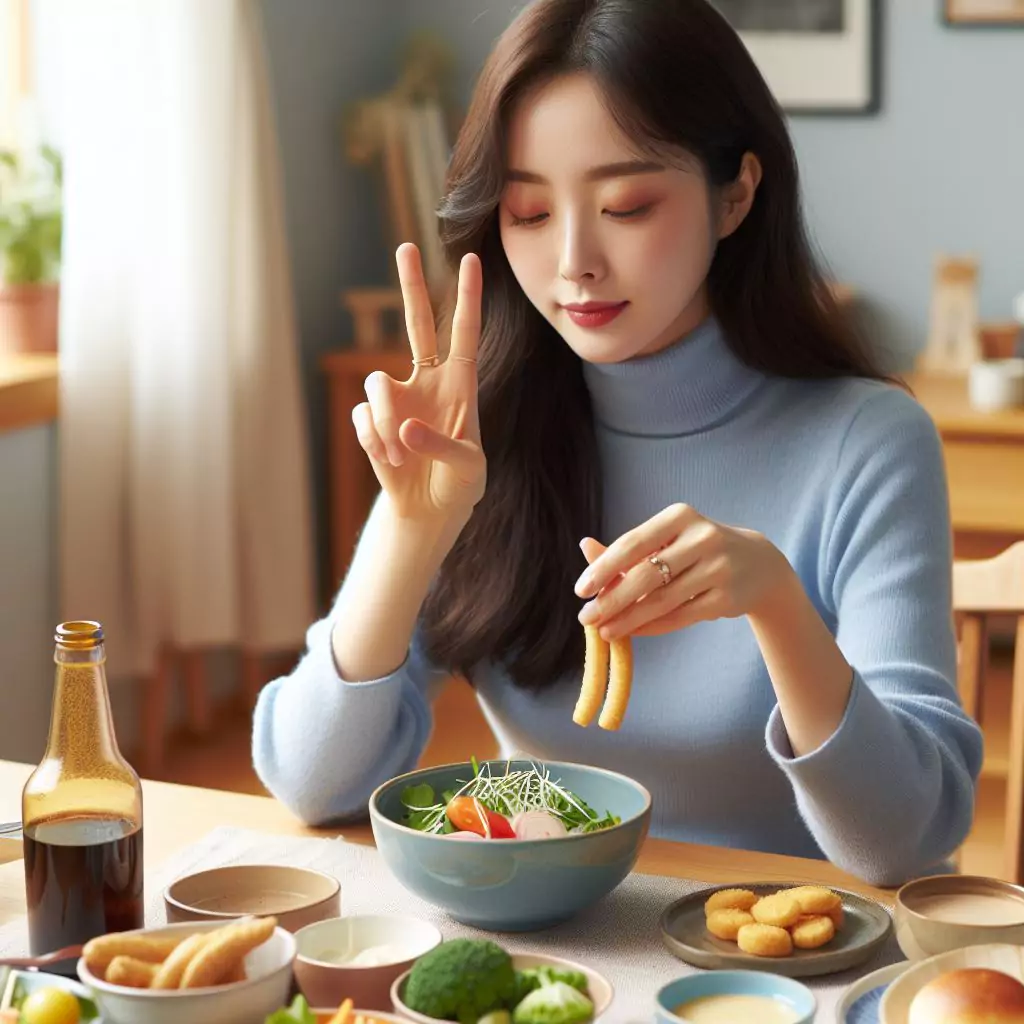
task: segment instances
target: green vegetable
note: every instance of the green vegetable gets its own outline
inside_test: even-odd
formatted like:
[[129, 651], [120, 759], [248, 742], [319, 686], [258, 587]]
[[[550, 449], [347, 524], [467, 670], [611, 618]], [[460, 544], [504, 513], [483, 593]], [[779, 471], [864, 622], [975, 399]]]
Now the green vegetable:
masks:
[[316, 1018], [303, 995], [297, 995], [289, 1008], [281, 1008], [266, 1017], [265, 1024], [316, 1024]]
[[507, 1010], [497, 1010], [487, 1014], [478, 1021], [477, 1024], [512, 1024], [512, 1018], [511, 1013]]
[[462, 1024], [476, 1024], [481, 1017], [493, 1011], [507, 1008], [516, 992], [516, 978], [510, 955], [493, 941], [481, 939], [455, 939], [442, 943], [416, 961], [410, 973], [403, 996], [406, 1005], [417, 1012], [437, 1019], [458, 1021]]
[[575, 988], [585, 994], [589, 994], [587, 976], [582, 972], [578, 971], [562, 970], [549, 966], [541, 966], [534, 968], [527, 968], [517, 973], [517, 978], [524, 995], [540, 987], [561, 981]]
[[589, 832], [611, 827], [620, 823], [621, 819], [607, 812], [601, 816], [578, 796], [551, 779], [548, 770], [533, 766], [526, 770], [510, 771], [510, 764], [506, 763], [504, 775], [492, 775], [489, 761], [481, 766], [472, 758], [473, 778], [467, 781], [459, 780], [460, 788], [443, 793], [439, 801], [432, 788], [425, 784], [406, 788], [402, 794], [402, 802], [407, 810], [405, 823], [414, 829], [435, 834], [443, 834], [452, 830], [445, 813], [446, 806], [454, 796], [474, 796], [489, 810], [503, 815], [510, 820], [518, 813], [531, 810], [544, 810], [561, 820], [570, 832]]
[[556, 981], [536, 989], [527, 995], [516, 1007], [513, 1013], [513, 1024], [585, 1024], [593, 1019], [594, 1006], [590, 999], [576, 988], [562, 981]]

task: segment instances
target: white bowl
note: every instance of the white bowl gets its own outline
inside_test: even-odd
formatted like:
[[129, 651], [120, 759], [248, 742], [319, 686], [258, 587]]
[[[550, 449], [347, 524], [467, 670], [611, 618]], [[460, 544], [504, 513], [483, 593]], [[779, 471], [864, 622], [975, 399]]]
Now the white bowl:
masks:
[[967, 968], [986, 968], [1004, 973], [1024, 983], [1024, 947], [1006, 944], [969, 946], [939, 954], [914, 964], [890, 985], [882, 999], [879, 1016], [882, 1024], [907, 1024], [911, 1004], [919, 991], [929, 982], [949, 971]]
[[[296, 943], [293, 935], [278, 926], [269, 939], [245, 957], [247, 980], [219, 986], [187, 990], [154, 990], [130, 988], [111, 984], [92, 975], [82, 958], [78, 961], [77, 975], [91, 992], [104, 1024], [262, 1024], [267, 1015], [287, 1004], [292, 980], [292, 967], [296, 952]], [[191, 922], [135, 931], [154, 935], [189, 934], [223, 928], [224, 922]]]

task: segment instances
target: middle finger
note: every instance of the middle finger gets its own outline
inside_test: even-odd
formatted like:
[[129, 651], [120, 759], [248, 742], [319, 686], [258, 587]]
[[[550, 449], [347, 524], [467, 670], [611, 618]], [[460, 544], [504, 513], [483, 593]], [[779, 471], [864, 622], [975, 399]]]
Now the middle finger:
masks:
[[[578, 620], [583, 624], [605, 624], [644, 598], [679, 588], [683, 579], [698, 559], [694, 552], [682, 544], [673, 544], [654, 555], [644, 558], [629, 569], [614, 587], [607, 587], [581, 609]], [[668, 566], [671, 573], [670, 581], [667, 587], [662, 571], [651, 561], [655, 557]]]

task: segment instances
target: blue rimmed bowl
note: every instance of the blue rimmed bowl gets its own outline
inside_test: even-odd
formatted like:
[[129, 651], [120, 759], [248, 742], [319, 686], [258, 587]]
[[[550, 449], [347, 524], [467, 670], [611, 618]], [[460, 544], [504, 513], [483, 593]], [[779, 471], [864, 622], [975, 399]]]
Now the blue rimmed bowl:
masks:
[[445, 911], [452, 919], [488, 931], [524, 932], [545, 929], [569, 919], [598, 902], [619, 885], [634, 867], [649, 829], [652, 797], [643, 785], [621, 774], [595, 767], [561, 762], [495, 760], [480, 764], [495, 776], [536, 767], [601, 814], [608, 812], [620, 819], [620, 824], [590, 833], [534, 840], [481, 840], [460, 842], [449, 837], [420, 832], [403, 823], [406, 811], [401, 798], [405, 788], [428, 783], [436, 793], [458, 789], [473, 776], [473, 765], [465, 763], [425, 768], [397, 777], [379, 787], [370, 797], [369, 812], [376, 846], [388, 868], [407, 890]]
[[[679, 1015], [680, 1008], [691, 1001], [712, 996], [749, 996], [775, 1000], [798, 1016], [793, 1024], [813, 1024], [817, 1007], [815, 996], [806, 986], [795, 980], [761, 971], [715, 971], [685, 976], [667, 984], [658, 991], [656, 999], [656, 1019], [659, 1024], [689, 1024], [689, 1018]], [[749, 1019], [759, 1019], [751, 1013]]]

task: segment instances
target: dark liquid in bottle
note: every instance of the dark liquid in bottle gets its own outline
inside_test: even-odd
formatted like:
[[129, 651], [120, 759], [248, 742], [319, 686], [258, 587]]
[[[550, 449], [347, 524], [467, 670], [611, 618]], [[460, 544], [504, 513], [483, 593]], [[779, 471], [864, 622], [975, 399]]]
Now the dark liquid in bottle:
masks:
[[73, 816], [38, 822], [26, 828], [23, 843], [31, 955], [38, 955], [70, 945], [81, 944], [100, 934], [144, 927], [142, 831], [125, 820], [83, 816]]

